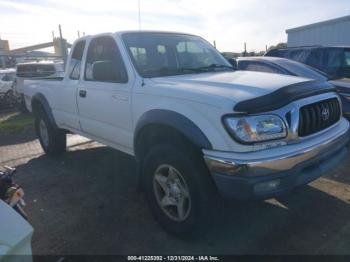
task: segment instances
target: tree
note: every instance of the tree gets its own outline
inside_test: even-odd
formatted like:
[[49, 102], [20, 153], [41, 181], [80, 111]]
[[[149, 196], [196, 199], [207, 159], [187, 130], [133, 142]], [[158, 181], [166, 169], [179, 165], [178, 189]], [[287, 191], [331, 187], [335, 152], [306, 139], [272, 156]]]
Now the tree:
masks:
[[287, 44], [282, 42], [280, 43], [279, 43], [275, 46], [270, 46], [268, 50], [269, 51], [274, 49], [278, 49], [287, 48]]

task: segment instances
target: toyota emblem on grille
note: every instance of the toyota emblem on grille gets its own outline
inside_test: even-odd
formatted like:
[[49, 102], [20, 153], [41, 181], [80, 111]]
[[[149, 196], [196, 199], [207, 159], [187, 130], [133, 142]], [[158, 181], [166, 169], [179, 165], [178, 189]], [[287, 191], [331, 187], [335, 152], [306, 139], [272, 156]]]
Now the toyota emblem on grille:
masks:
[[323, 108], [322, 113], [322, 118], [325, 122], [326, 121], [329, 119], [330, 115], [329, 109], [327, 108]]

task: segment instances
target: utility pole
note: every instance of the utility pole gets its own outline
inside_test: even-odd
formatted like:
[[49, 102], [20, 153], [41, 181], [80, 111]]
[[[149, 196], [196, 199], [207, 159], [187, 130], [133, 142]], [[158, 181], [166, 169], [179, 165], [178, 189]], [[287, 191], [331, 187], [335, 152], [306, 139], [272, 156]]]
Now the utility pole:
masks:
[[79, 39], [80, 37], [80, 31], [78, 29], [77, 33]]
[[59, 23], [59, 33], [61, 40], [62, 38], [62, 34], [61, 25]]
[[216, 48], [216, 41], [214, 39], [213, 43], [215, 50]]
[[247, 56], [247, 46], [245, 41], [244, 43], [244, 49], [243, 56]]
[[138, 0], [138, 17], [139, 29], [141, 32], [141, 5], [140, 0]]
[[63, 60], [65, 66], [66, 64], [67, 49], [66, 44], [62, 36], [62, 33], [61, 26], [59, 23], [59, 31], [60, 39], [61, 53]]

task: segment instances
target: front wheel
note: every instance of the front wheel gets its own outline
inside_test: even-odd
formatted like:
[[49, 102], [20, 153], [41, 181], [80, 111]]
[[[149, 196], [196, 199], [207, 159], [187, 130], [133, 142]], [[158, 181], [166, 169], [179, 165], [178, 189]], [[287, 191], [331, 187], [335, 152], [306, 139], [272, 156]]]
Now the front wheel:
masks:
[[212, 204], [215, 197], [213, 193], [214, 186], [209, 176], [208, 171], [204, 168], [203, 161], [198, 157], [183, 148], [172, 145], [159, 145], [150, 150], [143, 162], [142, 182], [144, 190], [152, 212], [156, 219], [164, 229], [173, 234], [183, 237], [191, 235], [197, 231], [205, 225], [206, 219], [211, 212]]
[[44, 112], [38, 112], [35, 116], [35, 129], [41, 145], [45, 153], [49, 155], [56, 155], [61, 153], [65, 151], [66, 147], [66, 135], [64, 131], [56, 128], [52, 125], [47, 116]]

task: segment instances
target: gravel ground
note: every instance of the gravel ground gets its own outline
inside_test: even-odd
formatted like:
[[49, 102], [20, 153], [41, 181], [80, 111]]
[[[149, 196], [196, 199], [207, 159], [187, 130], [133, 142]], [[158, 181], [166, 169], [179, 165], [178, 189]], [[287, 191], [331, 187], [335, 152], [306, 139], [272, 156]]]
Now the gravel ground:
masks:
[[29, 133], [20, 135], [0, 136], [0, 165], [12, 165], [18, 168], [17, 182], [22, 185], [25, 191], [26, 209], [35, 231], [32, 244], [34, 254], [66, 255], [71, 254], [247, 254], [350, 254], [350, 156], [332, 173], [315, 181], [309, 185], [298, 189], [283, 198], [257, 202], [225, 202], [218, 212], [211, 216], [212, 224], [200, 238], [193, 240], [179, 240], [165, 233], [153, 219], [141, 192], [138, 190], [134, 159], [129, 156], [109, 148], [75, 135], [69, 135], [68, 151], [60, 157], [52, 158], [45, 156], [33, 134]]

